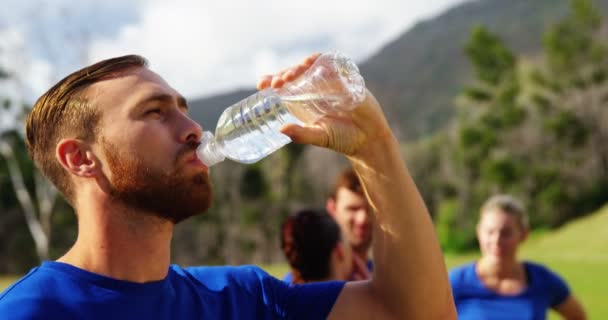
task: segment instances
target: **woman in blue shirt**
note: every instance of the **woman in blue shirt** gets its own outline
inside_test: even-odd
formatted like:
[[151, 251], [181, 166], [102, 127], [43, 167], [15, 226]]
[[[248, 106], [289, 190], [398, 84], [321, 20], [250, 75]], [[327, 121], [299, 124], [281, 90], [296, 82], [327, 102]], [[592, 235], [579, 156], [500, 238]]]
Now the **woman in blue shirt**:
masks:
[[548, 308], [552, 308], [565, 319], [587, 319], [582, 306], [571, 293], [565, 281], [556, 274], [545, 267], [531, 262], [517, 260], [516, 255], [519, 245], [526, 239], [529, 230], [527, 217], [520, 203], [508, 195], [497, 195], [487, 200], [480, 210], [480, 218], [476, 230], [482, 257], [477, 261], [451, 270], [449, 275], [459, 319], [463, 320], [470, 319], [545, 319]]

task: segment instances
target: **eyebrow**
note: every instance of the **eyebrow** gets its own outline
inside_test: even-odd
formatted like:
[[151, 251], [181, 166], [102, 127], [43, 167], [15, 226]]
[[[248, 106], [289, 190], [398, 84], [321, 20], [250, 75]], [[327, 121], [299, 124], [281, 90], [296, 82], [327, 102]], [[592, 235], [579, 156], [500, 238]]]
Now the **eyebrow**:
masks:
[[[147, 97], [141, 101], [137, 104], [138, 108], [143, 106], [149, 103], [157, 101], [160, 102], [173, 102], [174, 100], [174, 96], [164, 93], [156, 93]], [[179, 108], [186, 110], [190, 109], [189, 108], [187, 101], [182, 95], [177, 95], [177, 104]]]

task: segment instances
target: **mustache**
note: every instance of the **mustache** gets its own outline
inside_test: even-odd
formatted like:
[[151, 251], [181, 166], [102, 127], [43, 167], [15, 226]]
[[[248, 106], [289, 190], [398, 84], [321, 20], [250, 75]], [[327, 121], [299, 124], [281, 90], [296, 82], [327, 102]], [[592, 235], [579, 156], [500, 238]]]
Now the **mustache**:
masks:
[[190, 140], [184, 144], [178, 151], [176, 155], [175, 162], [177, 163], [181, 158], [190, 153], [195, 152], [198, 147], [201, 143], [198, 141]]

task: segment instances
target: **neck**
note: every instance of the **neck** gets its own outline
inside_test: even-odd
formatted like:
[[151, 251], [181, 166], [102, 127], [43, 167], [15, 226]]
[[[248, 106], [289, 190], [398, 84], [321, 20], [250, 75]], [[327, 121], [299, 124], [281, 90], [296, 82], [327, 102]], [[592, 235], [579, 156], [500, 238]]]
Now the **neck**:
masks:
[[514, 257], [507, 259], [499, 259], [483, 257], [477, 262], [477, 268], [478, 272], [482, 274], [487, 275], [493, 276], [501, 278], [506, 278], [510, 277], [517, 276], [522, 272], [522, 268], [521, 263], [517, 261]]
[[85, 270], [117, 279], [141, 283], [160, 280], [166, 277], [170, 261], [170, 243], [173, 231], [173, 223], [149, 214], [136, 211], [120, 205], [98, 202], [101, 205], [95, 206], [96, 201], [90, 200], [85, 205], [77, 206], [79, 234], [74, 246], [62, 257], [58, 261], [70, 264]]
[[366, 263], [368, 262], [369, 258], [369, 248], [357, 249], [354, 248], [353, 251], [354, 255], [355, 254], [360, 258]]

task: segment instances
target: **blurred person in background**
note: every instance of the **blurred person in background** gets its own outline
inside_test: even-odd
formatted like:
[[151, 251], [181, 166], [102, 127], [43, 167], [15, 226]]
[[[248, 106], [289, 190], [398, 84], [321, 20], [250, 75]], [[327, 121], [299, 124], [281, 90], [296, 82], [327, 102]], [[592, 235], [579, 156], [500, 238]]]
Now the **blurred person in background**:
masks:
[[370, 273], [373, 269], [373, 264], [370, 255], [370, 250], [372, 242], [372, 231], [374, 223], [371, 208], [365, 196], [360, 180], [352, 168], [348, 168], [341, 172], [338, 176], [331, 193], [326, 203], [326, 210], [336, 221], [340, 226], [345, 239], [350, 245], [353, 251], [354, 264], [357, 265], [362, 262], [366, 264], [368, 272], [358, 272], [353, 274], [352, 280], [362, 280], [368, 278]]
[[[326, 202], [326, 210], [333, 217], [340, 227], [345, 241], [351, 248], [354, 254], [352, 256], [353, 271], [348, 280], [364, 280], [369, 278], [373, 269], [373, 263], [370, 256], [370, 251], [372, 240], [373, 216], [359, 179], [353, 169], [349, 167], [336, 176], [335, 181], [330, 194]], [[290, 271], [284, 276], [283, 281], [293, 283], [293, 276]], [[363, 269], [360, 265], [364, 265]]]
[[449, 275], [459, 319], [463, 320], [472, 319], [532, 319], [536, 320], [545, 319], [549, 308], [553, 309], [565, 319], [587, 319], [582, 306], [572, 294], [566, 283], [561, 277], [542, 265], [527, 261], [517, 260], [517, 250], [527, 237], [529, 232], [528, 218], [522, 205], [510, 195], [495, 195], [487, 200], [480, 210], [480, 216], [476, 229], [481, 255], [478, 261], [452, 269]]
[[292, 279], [290, 283], [299, 284], [322, 281], [337, 280], [345, 281], [349, 279], [353, 269], [351, 248], [343, 239], [340, 229], [336, 222], [325, 212], [308, 209], [298, 211], [295, 215], [287, 218], [281, 229], [281, 248], [291, 268]]

